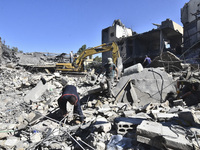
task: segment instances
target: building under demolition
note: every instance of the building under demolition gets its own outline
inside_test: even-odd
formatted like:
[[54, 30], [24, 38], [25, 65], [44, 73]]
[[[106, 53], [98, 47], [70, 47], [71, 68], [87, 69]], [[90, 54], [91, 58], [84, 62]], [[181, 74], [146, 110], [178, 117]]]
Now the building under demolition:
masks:
[[[200, 4], [199, 0], [191, 0], [185, 4], [181, 11], [181, 22], [183, 23], [183, 27], [169, 19], [167, 19], [160, 24], [154, 24], [158, 28], [139, 34], [133, 32], [130, 28], [126, 28], [124, 24], [118, 19], [113, 22], [112, 26], [106, 28], [102, 30], [102, 43], [107, 43], [115, 41], [119, 47], [121, 56], [123, 60], [124, 66], [125, 68], [134, 64], [143, 62], [145, 55], [149, 55], [152, 59], [161, 54], [162, 52], [169, 51], [173, 53], [178, 56], [186, 62], [192, 63], [194, 64], [198, 63], [199, 65], [200, 51]], [[111, 56], [111, 52], [107, 52], [102, 54], [102, 59], [105, 63], [107, 58]]]
[[[160, 25], [154, 24], [158, 27], [157, 28], [147, 32], [140, 34], [138, 34], [130, 29], [126, 28], [121, 22], [120, 20], [115, 20], [112, 26], [109, 27], [102, 30], [102, 43], [107, 43], [115, 41], [118, 45], [120, 50], [121, 58], [122, 56], [124, 66], [127, 67], [137, 63], [141, 63], [144, 59], [145, 55], [149, 55], [152, 59], [154, 58], [160, 54], [165, 51], [170, 51], [176, 54], [180, 54], [181, 52], [182, 37], [183, 33], [183, 29], [181, 26], [169, 19], [164, 20]], [[107, 52], [102, 54], [102, 58], [103, 62], [111, 55], [111, 52]]]

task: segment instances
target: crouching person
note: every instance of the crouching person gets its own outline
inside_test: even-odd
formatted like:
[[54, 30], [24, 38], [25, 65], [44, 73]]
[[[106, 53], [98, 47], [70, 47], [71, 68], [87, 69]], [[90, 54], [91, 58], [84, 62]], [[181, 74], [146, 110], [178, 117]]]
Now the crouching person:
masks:
[[59, 107], [61, 110], [64, 117], [67, 115], [68, 115], [69, 112], [67, 112], [67, 102], [68, 102], [72, 105], [74, 106], [74, 112], [72, 113], [77, 114], [78, 114], [80, 119], [80, 122], [83, 123], [84, 123], [84, 118], [85, 118], [82, 112], [80, 101], [80, 100], [79, 96], [77, 92], [77, 88], [75, 86], [71, 85], [66, 85], [62, 90], [62, 94], [60, 98], [58, 99], [58, 103]]

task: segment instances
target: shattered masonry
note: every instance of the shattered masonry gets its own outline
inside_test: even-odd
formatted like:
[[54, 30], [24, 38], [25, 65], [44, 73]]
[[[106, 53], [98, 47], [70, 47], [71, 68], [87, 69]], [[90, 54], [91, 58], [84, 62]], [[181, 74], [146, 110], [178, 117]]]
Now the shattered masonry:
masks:
[[[107, 97], [99, 82], [104, 79], [103, 74], [93, 72], [78, 75], [62, 74], [52, 69], [55, 67], [55, 61], [68, 61], [69, 59], [65, 54], [29, 53], [12, 52], [0, 39], [0, 101], [0, 149], [11, 149], [15, 150], [30, 149], [87, 149], [100, 150], [105, 149], [109, 150], [120, 149], [136, 149], [140, 150], [149, 149], [169, 149], [192, 150], [200, 148], [199, 140], [200, 136], [200, 112], [199, 114], [200, 93], [199, 89], [200, 77], [198, 59], [193, 55], [199, 53], [199, 29], [196, 31], [193, 30], [194, 25], [199, 23], [198, 17], [199, 7], [195, 7], [200, 5], [198, 0], [191, 0], [182, 8], [182, 20], [184, 27], [184, 32], [182, 32], [180, 26], [168, 19], [159, 24], [154, 24], [158, 28], [141, 34], [138, 34], [129, 29], [119, 20], [115, 20], [112, 26], [102, 30], [102, 43], [107, 42], [116, 41], [120, 47], [120, 51], [125, 67], [123, 74], [112, 90], [113, 97]], [[57, 101], [60, 95], [62, 87], [67, 84], [71, 84], [76, 86], [81, 99], [81, 107], [86, 118], [84, 124], [75, 124], [72, 119], [61, 116]], [[146, 54], [152, 57], [152, 62], [148, 68], [144, 68], [141, 64]], [[177, 44], [181, 45], [182, 54], [172, 51], [177, 48]], [[109, 52], [103, 54], [103, 60], [110, 56]], [[198, 85], [198, 90], [191, 90], [194, 85]], [[183, 94], [190, 92], [190, 95], [185, 98]], [[187, 32], [188, 34], [184, 34], [184, 41], [182, 41], [182, 34]], [[162, 37], [166, 40], [163, 43]], [[119, 32], [125, 30], [125, 32]]]

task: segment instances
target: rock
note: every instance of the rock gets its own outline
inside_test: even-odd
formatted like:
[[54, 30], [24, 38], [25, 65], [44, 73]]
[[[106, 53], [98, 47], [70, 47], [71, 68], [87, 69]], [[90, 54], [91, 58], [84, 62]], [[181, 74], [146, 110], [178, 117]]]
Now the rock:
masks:
[[37, 133], [32, 134], [30, 138], [30, 139], [32, 143], [36, 143], [42, 140], [42, 135], [43, 137], [42, 133], [38, 132], [35, 132]]
[[111, 126], [112, 127], [110, 122], [108, 122], [106, 118], [99, 116], [98, 116], [94, 125], [93, 126], [100, 131], [108, 133], [106, 132], [109, 132], [111, 130]]
[[15, 137], [16, 136], [12, 136], [8, 137], [4, 144], [5, 144], [6, 147], [9, 147], [9, 149], [16, 145], [17, 145], [18, 141], [19, 143], [19, 138]]

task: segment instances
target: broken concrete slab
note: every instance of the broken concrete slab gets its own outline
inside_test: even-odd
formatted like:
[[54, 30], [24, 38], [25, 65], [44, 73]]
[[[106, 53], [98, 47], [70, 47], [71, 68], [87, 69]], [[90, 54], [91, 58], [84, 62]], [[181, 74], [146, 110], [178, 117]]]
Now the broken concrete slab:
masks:
[[11, 137], [8, 137], [4, 144], [5, 144], [5, 146], [9, 149], [15, 146], [16, 144], [17, 146], [17, 144], [20, 140], [20, 139], [14, 136], [9, 136]]
[[173, 149], [188, 150], [192, 150], [193, 148], [193, 146], [191, 142], [185, 138], [186, 135], [182, 133], [180, 134], [177, 132], [176, 132], [169, 127], [167, 126], [163, 126], [161, 123], [149, 121], [144, 120], [141, 124], [137, 126], [137, 141], [143, 143], [156, 147], [159, 149], [162, 149], [164, 145], [166, 148]]
[[153, 113], [154, 117], [157, 121], [164, 121], [169, 120], [174, 117], [178, 117], [178, 114], [162, 113], [158, 112], [160, 113]]
[[34, 102], [41, 101], [39, 99], [42, 95], [48, 88], [48, 84], [43, 84], [42, 81], [39, 81], [39, 82], [32, 90], [28, 92], [24, 98], [24, 101], [29, 104], [31, 101]]
[[[117, 85], [113, 90], [114, 96], [116, 97], [121, 90], [127, 83], [129, 80], [133, 80], [135, 89], [139, 89], [139, 90], [148, 94], [153, 98], [159, 101], [164, 101], [165, 96], [166, 98], [167, 93], [172, 92], [170, 91], [176, 92], [176, 89], [174, 84], [171, 84], [174, 82], [172, 76], [171, 76], [164, 71], [159, 70], [161, 69], [155, 68], [144, 68], [144, 70], [142, 72], [129, 75], [129, 76], [122, 77]], [[137, 92], [136, 93], [138, 96]]]

